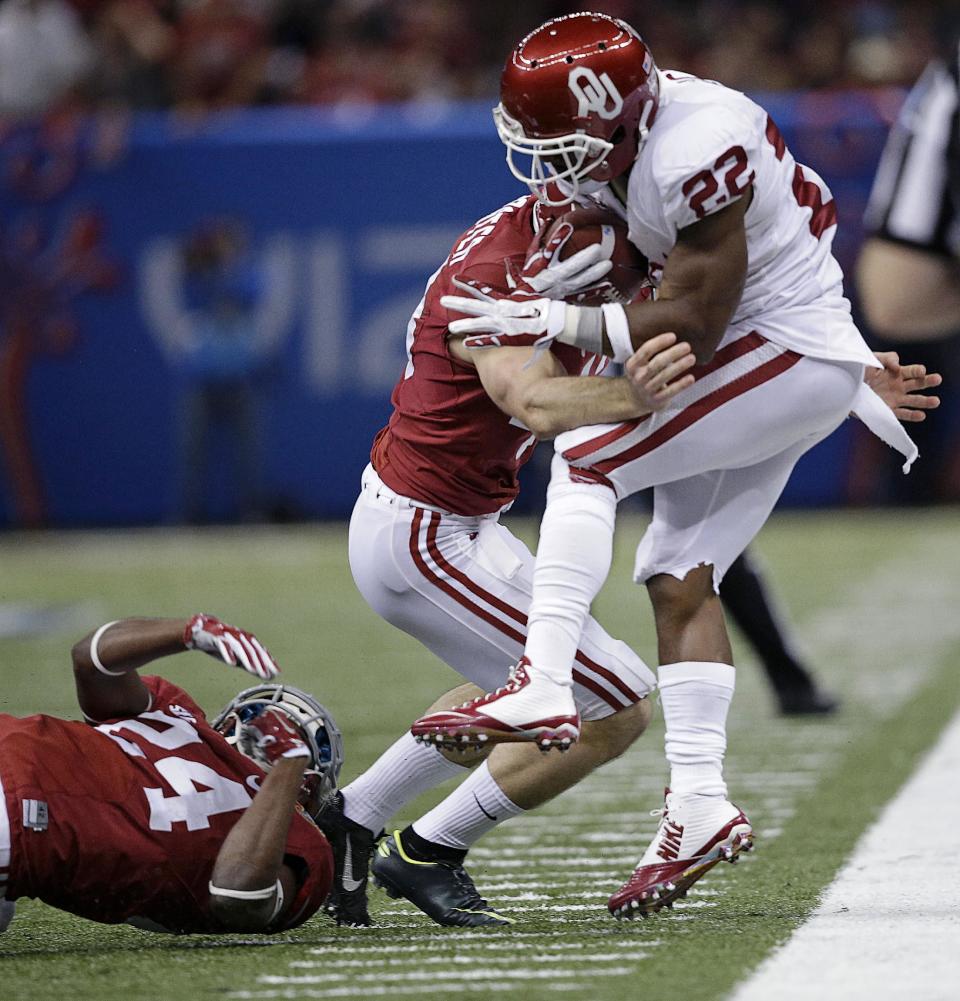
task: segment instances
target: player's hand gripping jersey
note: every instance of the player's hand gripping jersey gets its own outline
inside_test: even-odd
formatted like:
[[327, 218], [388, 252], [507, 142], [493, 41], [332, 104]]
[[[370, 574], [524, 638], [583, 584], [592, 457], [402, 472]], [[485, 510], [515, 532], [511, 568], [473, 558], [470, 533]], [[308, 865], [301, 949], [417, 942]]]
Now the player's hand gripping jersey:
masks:
[[[532, 195], [513, 201], [478, 221], [462, 235], [439, 270], [430, 278], [425, 294], [407, 326], [407, 365], [390, 398], [395, 411], [374, 442], [370, 460], [382, 480], [397, 493], [463, 515], [491, 514], [510, 504], [518, 494], [518, 470], [531, 455], [535, 439], [527, 429], [501, 411], [487, 394], [475, 369], [452, 356], [447, 346], [447, 326], [452, 314], [439, 303], [442, 295], [463, 293], [453, 283], [453, 277], [480, 282], [493, 295], [508, 296], [512, 290], [507, 268], [519, 275], [532, 237], [548, 220], [540, 215], [545, 211]], [[606, 361], [564, 345], [555, 345], [552, 349], [570, 375], [599, 373]]]
[[[180, 933], [212, 933], [225, 931], [210, 913], [208, 884], [214, 862], [226, 836], [256, 792], [265, 774], [209, 726], [202, 711], [185, 691], [158, 677], [143, 677], [152, 697], [151, 709], [136, 717], [93, 724], [65, 721], [42, 715], [21, 719], [0, 714], [0, 773], [9, 820], [11, 849], [6, 898], [34, 897], [80, 916], [107, 923], [130, 921], [143, 927]], [[329, 892], [332, 876], [332, 857], [328, 843], [312, 822], [298, 809], [291, 824], [285, 853], [302, 882], [281, 927], [293, 928], [315, 913]]]

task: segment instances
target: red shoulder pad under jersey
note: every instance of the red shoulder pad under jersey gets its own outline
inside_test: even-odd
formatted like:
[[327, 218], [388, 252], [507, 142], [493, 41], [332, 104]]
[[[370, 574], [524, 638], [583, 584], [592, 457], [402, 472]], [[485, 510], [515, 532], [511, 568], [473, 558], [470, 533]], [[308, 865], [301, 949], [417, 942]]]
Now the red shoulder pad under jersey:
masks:
[[516, 200], [481, 219], [463, 234], [438, 272], [431, 278], [418, 311], [413, 315], [407, 336], [408, 362], [391, 398], [394, 410], [388, 426], [378, 434], [370, 458], [381, 478], [397, 492], [459, 514], [476, 515], [494, 512], [511, 502], [519, 490], [517, 471], [530, 455], [535, 440], [532, 434], [507, 416], [489, 398], [474, 367], [451, 356], [447, 342], [450, 313], [441, 303], [442, 296], [462, 292], [452, 282], [457, 275], [478, 276], [492, 288], [508, 291], [504, 262], [512, 257], [522, 260], [533, 234], [536, 199], [530, 196]]

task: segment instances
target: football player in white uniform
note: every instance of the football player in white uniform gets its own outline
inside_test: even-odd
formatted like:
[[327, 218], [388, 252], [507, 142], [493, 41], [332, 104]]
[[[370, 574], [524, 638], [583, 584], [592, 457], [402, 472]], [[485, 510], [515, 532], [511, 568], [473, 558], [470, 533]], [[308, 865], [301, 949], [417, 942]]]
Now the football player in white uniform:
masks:
[[659, 294], [655, 301], [589, 308], [529, 297], [495, 301], [447, 295], [444, 306], [469, 316], [450, 325], [472, 347], [565, 343], [625, 360], [644, 341], [669, 330], [691, 345], [699, 363], [696, 382], [656, 415], [618, 424], [584, 428], [559, 435], [539, 544], [526, 650], [508, 686], [458, 709], [433, 714], [415, 723], [413, 734], [436, 741], [537, 740], [542, 747], [567, 746], [578, 737], [580, 722], [571, 695], [571, 667], [585, 617], [609, 570], [617, 500], [653, 486], [654, 518], [637, 551], [635, 580], [646, 583], [655, 611], [670, 784], [657, 834], [628, 881], [608, 902], [616, 917], [652, 912], [671, 902], [719, 860], [733, 860], [753, 843], [750, 821], [728, 798], [722, 770], [726, 717], [736, 677], [717, 589], [725, 570], [764, 524], [799, 456], [836, 429], [852, 411], [911, 463], [917, 452], [891, 411], [869, 387], [879, 364], [852, 322], [839, 268], [830, 251], [837, 215], [831, 194], [816, 173], [795, 162], [768, 113], [741, 93], [685, 74], [659, 70], [636, 30], [609, 15], [581, 13], [550, 20], [521, 41], [506, 62], [495, 118], [511, 170], [546, 201], [555, 180], [569, 200], [587, 191], [627, 219], [631, 241], [648, 257]]

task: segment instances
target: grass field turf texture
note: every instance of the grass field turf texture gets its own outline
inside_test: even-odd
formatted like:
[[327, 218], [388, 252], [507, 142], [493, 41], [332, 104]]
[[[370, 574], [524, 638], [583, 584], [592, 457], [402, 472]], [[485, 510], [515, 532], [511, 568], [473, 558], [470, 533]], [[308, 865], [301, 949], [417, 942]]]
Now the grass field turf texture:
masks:
[[[336, 929], [322, 914], [294, 933], [276, 937], [175, 938], [91, 923], [24, 901], [12, 926], [0, 940], [0, 995], [6, 999], [223, 999], [449, 996], [543, 999], [567, 993], [594, 999], [633, 997], [669, 985], [669, 995], [695, 1001], [721, 998], [808, 914], [868, 823], [897, 790], [960, 704], [960, 585], [957, 511], [892, 513], [847, 512], [776, 516], [757, 542], [805, 649], [825, 681], [845, 698], [843, 713], [831, 720], [783, 720], [774, 716], [764, 683], [742, 642], [738, 644], [738, 689], [731, 714], [727, 772], [732, 797], [750, 813], [758, 838], [757, 851], [736, 867], [718, 866], [672, 911], [643, 922], [617, 924], [605, 912], [605, 897], [626, 877], [653, 831], [665, 777], [661, 715], [631, 751], [547, 807], [500, 827], [471, 852], [469, 867], [484, 894], [518, 921], [509, 931], [440, 929], [410, 906], [372, 894], [375, 930]], [[455, 676], [413, 642], [379, 620], [356, 594], [347, 568], [345, 525], [309, 528], [10, 536], [0, 541], [4, 578], [0, 602], [76, 607], [62, 615], [58, 632], [2, 640], [0, 710], [17, 713], [40, 711], [77, 717], [68, 661], [71, 641], [102, 621], [132, 614], [184, 615], [203, 609], [256, 631], [285, 669], [285, 678], [314, 692], [334, 712], [346, 736], [344, 782], [364, 768]], [[629, 582], [632, 551], [645, 523], [628, 516], [620, 520], [614, 571], [596, 606], [601, 622], [653, 661], [655, 645], [645, 594]], [[213, 712], [246, 682], [245, 677], [195, 653], [166, 661], [161, 669]], [[399, 820], [406, 823], [443, 793], [436, 793], [408, 809]], [[529, 540], [536, 526], [522, 520], [511, 526]]]

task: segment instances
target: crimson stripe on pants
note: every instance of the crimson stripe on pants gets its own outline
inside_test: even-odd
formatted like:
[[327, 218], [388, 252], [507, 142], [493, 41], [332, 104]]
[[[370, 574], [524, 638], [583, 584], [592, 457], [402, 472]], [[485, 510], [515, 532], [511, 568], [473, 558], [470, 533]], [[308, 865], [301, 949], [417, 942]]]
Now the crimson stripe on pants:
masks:
[[[418, 508], [414, 515], [409, 543], [409, 550], [414, 563], [425, 578], [454, 600], [458, 604], [522, 646], [525, 644], [525, 635], [464, 595], [432, 570], [420, 552], [419, 537], [423, 519], [423, 509]], [[431, 512], [427, 529], [428, 549], [432, 558], [448, 573], [484, 600], [497, 607], [516, 621], [520, 626], [526, 627], [527, 620], [524, 614], [491, 595], [453, 566], [444, 558], [436, 543], [436, 532], [441, 516]], [[623, 694], [630, 705], [642, 697], [633, 692], [617, 677], [578, 651], [576, 659], [611, 682]], [[623, 703], [613, 701], [614, 697], [592, 679], [574, 668], [573, 679], [582, 686], [592, 692], [617, 711], [626, 707]]]
[[689, 406], [644, 439], [625, 451], [608, 459], [589, 465], [593, 470], [606, 475], [626, 464], [644, 456], [691, 426], [724, 404], [780, 375], [801, 360], [802, 355], [788, 350], [746, 374], [720, 387]]
[[[447, 560], [440, 550], [436, 540], [436, 534], [439, 523], [439, 516], [436, 521], [431, 520], [427, 534], [428, 552], [440, 568], [450, 576], [457, 580], [478, 597], [497, 608], [526, 627], [528, 620], [525, 614], [492, 595]], [[584, 666], [591, 669], [619, 691], [631, 703], [638, 701], [641, 697], [634, 692], [615, 674], [593, 661], [578, 648], [575, 659]]]
[[[751, 332], [719, 349], [709, 363], [694, 367], [691, 371], [698, 380], [704, 378], [725, 365], [759, 348], [769, 341], [756, 331]], [[651, 416], [649, 414], [622, 424], [602, 435], [573, 447], [562, 454], [569, 463], [612, 444], [628, 434]]]

